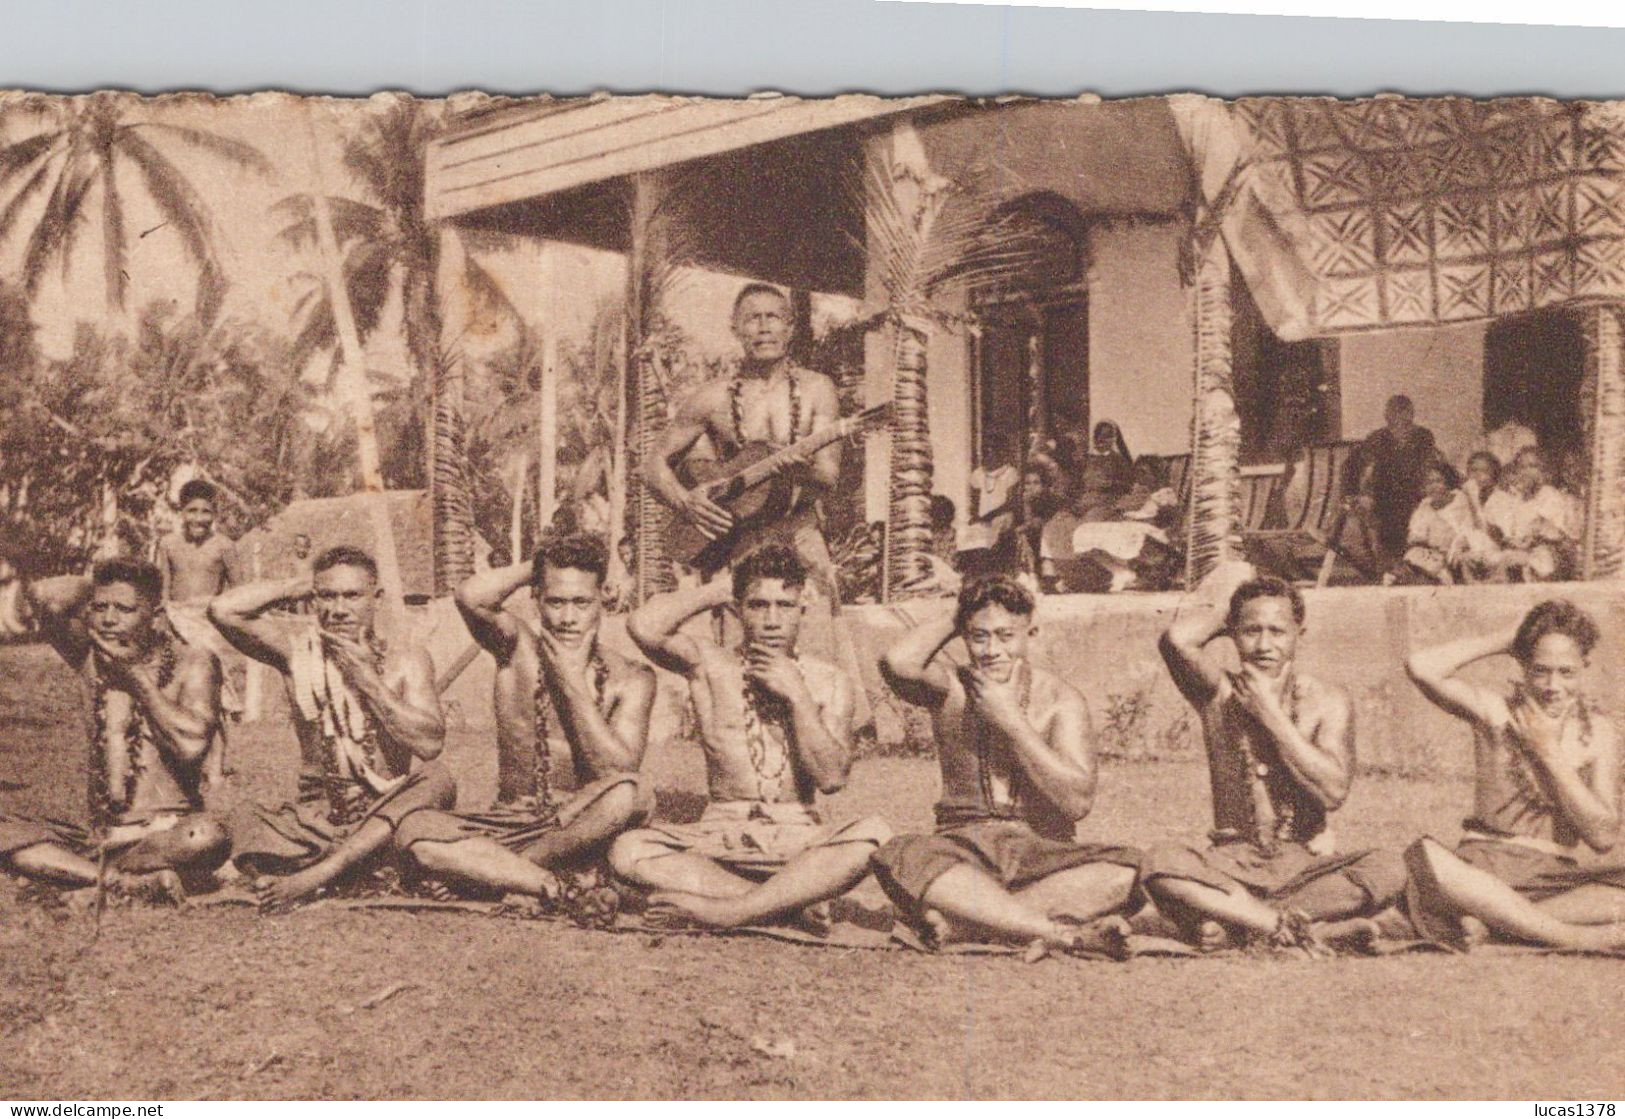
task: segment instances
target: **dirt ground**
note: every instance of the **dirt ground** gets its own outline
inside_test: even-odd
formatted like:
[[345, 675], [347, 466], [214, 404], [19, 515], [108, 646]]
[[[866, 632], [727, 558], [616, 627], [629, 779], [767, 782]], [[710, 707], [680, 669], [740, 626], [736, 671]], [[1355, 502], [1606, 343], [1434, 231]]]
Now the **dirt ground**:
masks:
[[[89, 916], [61, 918], [18, 900], [15, 885], [0, 879], [0, 1097], [17, 1099], [701, 1097], [1468, 1098], [1617, 1098], [1625, 1094], [1618, 961], [1534, 956], [1417, 956], [1314, 963], [1290, 959], [1136, 960], [1124, 965], [809, 948], [756, 939], [653, 938], [459, 914], [312, 909], [273, 919], [242, 910], [111, 910], [95, 943]], [[0, 808], [80, 816], [85, 796], [75, 682], [41, 647], [0, 649]], [[1206, 779], [1195, 764], [1109, 765], [1085, 836], [1143, 843], [1204, 830]], [[1465, 784], [1364, 777], [1337, 825], [1346, 845], [1402, 842], [1424, 831], [1452, 839], [1467, 797]], [[830, 813], [882, 812], [900, 828], [925, 826], [937, 780], [930, 760], [878, 758], [862, 762]], [[292, 736], [254, 727], [236, 732], [233, 755], [244, 794], [272, 800], [292, 792]], [[698, 757], [663, 748], [651, 760], [670, 812], [693, 813], [702, 787]], [[467, 804], [483, 803], [495, 785], [489, 743], [459, 735], [447, 749]]]

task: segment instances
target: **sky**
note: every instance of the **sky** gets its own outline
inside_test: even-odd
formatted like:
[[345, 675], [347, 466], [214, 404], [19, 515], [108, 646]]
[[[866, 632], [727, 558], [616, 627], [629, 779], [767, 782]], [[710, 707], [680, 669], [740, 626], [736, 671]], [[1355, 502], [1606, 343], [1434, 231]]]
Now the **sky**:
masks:
[[[313, 249], [295, 249], [277, 238], [282, 222], [271, 210], [280, 199], [313, 189], [320, 175], [330, 194], [364, 199], [364, 193], [340, 162], [342, 138], [384, 99], [336, 99], [262, 93], [222, 99], [197, 93], [144, 99], [130, 94], [125, 112], [130, 122], [153, 121], [203, 129], [256, 146], [272, 167], [268, 175], [240, 170], [155, 130], [144, 133], [186, 174], [212, 214], [217, 251], [230, 283], [222, 314], [292, 332], [294, 306], [320, 264]], [[128, 296], [125, 313], [108, 310], [103, 290], [99, 187], [87, 197], [91, 210], [63, 274], [52, 269], [32, 303], [39, 344], [48, 357], [66, 356], [81, 320], [128, 330], [140, 308], [155, 299], [173, 300], [189, 311], [195, 298], [194, 273], [175, 230], [167, 225], [142, 188], [138, 174], [126, 165], [117, 172], [126, 207]], [[509, 248], [478, 255], [531, 326], [544, 325], [548, 341], [585, 337], [601, 299], [620, 297], [625, 260], [617, 254], [568, 245], [516, 239]], [[667, 311], [703, 355], [736, 353], [727, 313], [742, 278], [693, 271], [677, 287]], [[406, 377], [408, 364], [400, 327], [398, 291], [367, 347], [369, 370]], [[42, 191], [0, 249], [0, 275], [17, 275], [28, 236], [46, 202]], [[13, 142], [49, 125], [48, 120], [16, 112], [16, 102], [0, 95], [0, 142]], [[475, 359], [512, 341], [511, 324], [465, 341], [465, 352]], [[821, 319], [852, 314], [845, 300], [819, 297], [814, 308]], [[325, 361], [319, 358], [307, 372], [312, 381], [325, 374]], [[0, 205], [11, 198], [15, 183], [0, 189]]]

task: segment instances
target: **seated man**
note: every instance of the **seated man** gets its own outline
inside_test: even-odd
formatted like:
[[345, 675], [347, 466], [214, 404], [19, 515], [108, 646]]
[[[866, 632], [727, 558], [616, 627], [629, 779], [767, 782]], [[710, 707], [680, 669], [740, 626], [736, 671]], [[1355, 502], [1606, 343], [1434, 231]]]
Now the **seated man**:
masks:
[[[1600, 853], [1613, 848], [1619, 828], [1617, 727], [1580, 690], [1599, 631], [1590, 616], [1569, 602], [1546, 601], [1531, 609], [1513, 632], [1466, 638], [1413, 653], [1406, 668], [1427, 699], [1472, 726], [1475, 740], [1474, 816], [1463, 823], [1463, 836], [1454, 853], [1429, 837], [1418, 841], [1406, 855], [1412, 877], [1411, 918], [1425, 936], [1463, 948], [1488, 931], [1508, 939], [1574, 949], [1613, 950], [1625, 948], [1625, 865], [1580, 865], [1574, 857], [1581, 843]], [[1470, 684], [1458, 674], [1471, 663], [1506, 653], [1515, 658], [1523, 676], [1508, 692]]]
[[[867, 875], [870, 856], [891, 834], [878, 817], [825, 827], [814, 806], [816, 792], [832, 793], [844, 785], [852, 760], [852, 682], [834, 666], [797, 652], [807, 572], [798, 556], [785, 545], [768, 544], [747, 555], [733, 569], [732, 578], [654, 598], [630, 617], [630, 635], [652, 661], [687, 678], [697, 713], [707, 769], [710, 801], [698, 824], [661, 825], [623, 834], [609, 850], [615, 872], [652, 891], [650, 911], [712, 927], [730, 927], [794, 917], [803, 909], [846, 892]], [[731, 601], [744, 631], [743, 645], [732, 649], [679, 632], [689, 619]]]
[[[443, 746], [444, 726], [431, 660], [426, 650], [387, 645], [374, 631], [375, 611], [382, 593], [374, 559], [359, 549], [342, 545], [321, 553], [310, 574], [237, 586], [211, 601], [207, 615], [238, 650], [284, 675], [302, 755], [298, 802], [272, 810], [246, 802], [233, 819], [234, 861], [243, 872], [286, 876], [258, 883], [263, 909], [286, 909], [367, 864], [387, 849], [402, 818], [422, 806], [449, 808], [455, 803], [455, 783], [438, 758]], [[278, 601], [312, 598], [314, 621], [268, 616]]]
[[[897, 837], [879, 851], [873, 861], [878, 879], [905, 915], [932, 942], [989, 938], [1033, 944], [1036, 955], [1047, 949], [1099, 948], [1120, 955], [1129, 927], [1121, 916], [1106, 917], [1126, 907], [1133, 893], [1141, 854], [1130, 848], [1073, 842], [1074, 827], [1092, 808], [1097, 772], [1086, 704], [1074, 687], [1029, 660], [1035, 600], [1009, 578], [993, 577], [967, 585], [952, 612], [912, 631], [889, 649], [881, 664], [886, 681], [903, 700], [931, 711], [942, 780], [936, 834]], [[962, 638], [971, 661], [967, 668], [954, 665], [941, 653], [954, 637]]]
[[[1349, 792], [1356, 763], [1352, 704], [1342, 690], [1299, 671], [1294, 660], [1304, 620], [1304, 602], [1296, 588], [1276, 578], [1255, 578], [1249, 565], [1237, 564], [1218, 569], [1209, 582], [1224, 594], [1171, 625], [1159, 645], [1176, 685], [1201, 718], [1217, 826], [1206, 850], [1167, 844], [1148, 851], [1143, 874], [1144, 886], [1163, 913], [1211, 948], [1228, 938], [1264, 938], [1281, 946], [1314, 947], [1346, 938], [1367, 942], [1379, 931], [1370, 918], [1398, 903], [1406, 879], [1399, 855], [1376, 851], [1338, 854], [1327, 823]], [[1231, 639], [1241, 660], [1240, 672], [1227, 672], [1206, 648], [1221, 635]], [[1338, 922], [1314, 930], [1313, 922]]]
[[72, 887], [94, 885], [104, 860], [106, 885], [116, 891], [179, 900], [185, 889], [203, 888], [229, 853], [228, 836], [220, 821], [202, 812], [203, 761], [219, 718], [219, 665], [212, 653], [176, 642], [156, 620], [160, 610], [161, 576], [151, 564], [112, 559], [96, 565], [90, 578], [62, 575], [25, 588], [42, 632], [63, 660], [83, 675], [90, 689], [93, 727], [90, 749], [90, 830], [63, 823], [0, 814], [0, 866], [19, 874]]
[[1488, 531], [1502, 550], [1493, 558], [1497, 567], [1520, 574], [1524, 581], [1547, 581], [1572, 577], [1575, 572], [1581, 516], [1576, 500], [1549, 484], [1546, 460], [1542, 452], [1531, 447], [1518, 453], [1506, 484], [1484, 501], [1483, 514]]
[[[607, 650], [599, 638], [603, 586], [608, 567], [607, 550], [598, 536], [572, 535], [548, 538], [531, 561], [478, 574], [457, 588], [456, 603], [475, 640], [497, 660], [493, 699], [497, 727], [498, 793], [496, 805], [484, 813], [458, 814], [424, 808], [403, 819], [395, 840], [424, 870], [458, 883], [557, 902], [561, 893], [555, 871], [583, 869], [620, 833], [645, 821], [654, 807], [653, 793], [637, 774], [644, 753], [655, 690], [654, 670]], [[539, 630], [502, 607], [511, 594], [528, 583], [538, 608]]]

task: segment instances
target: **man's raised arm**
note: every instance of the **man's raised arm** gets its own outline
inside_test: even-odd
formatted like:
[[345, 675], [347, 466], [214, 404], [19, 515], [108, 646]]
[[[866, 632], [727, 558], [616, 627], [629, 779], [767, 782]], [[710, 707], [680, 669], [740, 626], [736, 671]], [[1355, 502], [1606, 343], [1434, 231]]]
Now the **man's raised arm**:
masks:
[[475, 641], [502, 665], [511, 657], [517, 638], [517, 621], [503, 609], [503, 605], [512, 594], [531, 581], [534, 561], [524, 561], [500, 568], [495, 568], [472, 576], [457, 587], [454, 596], [457, 607]]
[[960, 671], [971, 707], [1000, 730], [1008, 742], [1012, 753], [1030, 782], [1050, 802], [1074, 820], [1081, 820], [1091, 811], [1097, 779], [1089, 717], [1084, 700], [1073, 688], [1063, 685], [1047, 730], [1040, 730], [1023, 709], [1009, 685], [995, 685], [974, 668]]
[[92, 589], [91, 580], [87, 576], [65, 575], [29, 582], [25, 587], [25, 595], [47, 640], [63, 659], [77, 668], [90, 651], [90, 641], [81, 613], [88, 603]]
[[951, 684], [947, 668], [937, 659], [942, 650], [956, 634], [955, 611], [951, 606], [947, 611], [928, 623], [916, 626], [886, 650], [880, 661], [881, 675], [891, 689], [907, 703], [934, 710], [946, 700]]
[[188, 649], [177, 665], [177, 694], [172, 700], [160, 686], [154, 668], [108, 658], [106, 666], [110, 681], [124, 690], [146, 711], [157, 734], [155, 738], [160, 748], [182, 764], [193, 765], [206, 753], [219, 720], [218, 700], [221, 676], [219, 662], [212, 653]]
[[1180, 693], [1194, 706], [1201, 707], [1210, 701], [1222, 685], [1222, 671], [1206, 652], [1206, 646], [1227, 631], [1227, 609], [1214, 603], [1203, 603], [1183, 617], [1178, 619], [1159, 638], [1159, 650]]
[[1455, 716], [1486, 726], [1495, 725], [1501, 718], [1505, 708], [1504, 700], [1493, 692], [1458, 678], [1456, 674], [1468, 665], [1482, 659], [1509, 653], [1517, 632], [1516, 628], [1496, 634], [1473, 636], [1414, 651], [1407, 660], [1406, 669], [1411, 679], [1431, 702]]
[[549, 686], [559, 698], [558, 713], [565, 722], [570, 739], [595, 772], [635, 772], [639, 768], [647, 743], [649, 720], [655, 693], [655, 674], [645, 665], [635, 664], [624, 680], [618, 681], [607, 712], [601, 710], [593, 694], [586, 663], [580, 655], [561, 646], [556, 637], [543, 627], [537, 637], [538, 656]]
[[1593, 755], [1582, 762], [1563, 753], [1562, 724], [1533, 709], [1532, 705], [1520, 705], [1510, 716], [1524, 753], [1545, 779], [1539, 782], [1585, 843], [1600, 854], [1611, 849], [1617, 840], [1619, 822], [1618, 801], [1618, 768], [1616, 728], [1611, 720], [1599, 714], [1593, 715]]
[[1246, 665], [1241, 672], [1232, 676], [1234, 695], [1243, 708], [1254, 716], [1274, 743], [1281, 761], [1306, 789], [1329, 811], [1342, 806], [1352, 785], [1355, 760], [1355, 724], [1352, 704], [1343, 690], [1327, 686], [1324, 712], [1312, 734], [1305, 734], [1295, 723], [1275, 687]]
[[290, 650], [288, 634], [282, 625], [263, 615], [276, 602], [306, 598], [311, 592], [311, 575], [305, 573], [288, 579], [266, 580], [233, 587], [212, 599], [207, 607], [207, 616], [233, 646], [244, 654], [281, 672], [287, 673]]
[[700, 651], [694, 639], [678, 632], [690, 618], [730, 602], [733, 596], [727, 578], [718, 578], [707, 584], [656, 596], [631, 614], [628, 620], [628, 634], [643, 653], [658, 666], [683, 675], [689, 674], [699, 663]]
[[370, 655], [357, 643], [330, 633], [323, 633], [323, 640], [327, 651], [377, 720], [383, 733], [422, 760], [431, 760], [440, 754], [444, 745], [445, 726], [431, 658], [425, 649], [410, 650], [403, 659], [400, 689], [391, 688], [378, 672]]

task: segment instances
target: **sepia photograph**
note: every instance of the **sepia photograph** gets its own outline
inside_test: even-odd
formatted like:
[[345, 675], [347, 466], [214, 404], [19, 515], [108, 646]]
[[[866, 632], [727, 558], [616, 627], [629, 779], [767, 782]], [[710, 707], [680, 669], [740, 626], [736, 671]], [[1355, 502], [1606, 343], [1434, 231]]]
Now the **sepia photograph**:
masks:
[[1625, 852], [1619, 841], [1625, 562], [1625, 102], [1535, 96], [843, 95], [133, 93], [0, 92], [0, 1095], [20, 1100], [805, 1099], [1612, 1099], [1624, 1096]]

